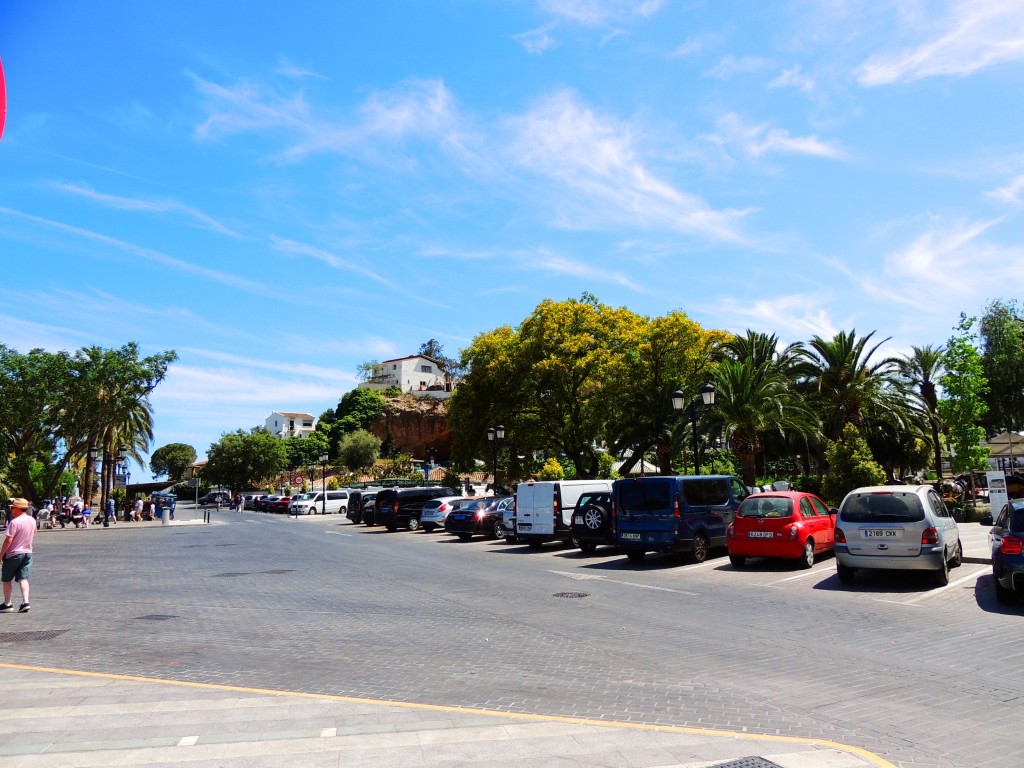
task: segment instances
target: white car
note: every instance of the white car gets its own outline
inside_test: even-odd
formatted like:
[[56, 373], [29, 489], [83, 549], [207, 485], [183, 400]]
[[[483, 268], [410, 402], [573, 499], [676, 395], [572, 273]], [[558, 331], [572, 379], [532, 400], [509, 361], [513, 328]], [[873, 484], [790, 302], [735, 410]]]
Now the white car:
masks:
[[938, 493], [929, 485], [912, 486], [879, 486], [858, 488], [847, 494], [840, 507], [836, 518], [834, 547], [838, 579], [845, 584], [852, 583], [856, 570], [922, 570], [931, 571], [938, 586], [948, 585], [950, 567], [962, 564], [962, 546], [957, 525]]
[[420, 518], [420, 525], [427, 532], [443, 527], [448, 514], [454, 509], [463, 498], [458, 496], [446, 496], [424, 502]]
[[328, 490], [325, 497], [324, 492], [308, 492], [295, 497], [289, 504], [289, 513], [294, 515], [347, 513], [349, 494], [348, 490], [340, 490], [332, 491]]

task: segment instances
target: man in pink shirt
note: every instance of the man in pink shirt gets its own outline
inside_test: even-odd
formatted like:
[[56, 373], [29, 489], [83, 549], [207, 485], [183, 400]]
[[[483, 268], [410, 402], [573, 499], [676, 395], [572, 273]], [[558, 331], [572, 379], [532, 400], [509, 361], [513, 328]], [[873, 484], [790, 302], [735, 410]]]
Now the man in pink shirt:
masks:
[[18, 581], [23, 601], [19, 608], [19, 612], [28, 612], [30, 608], [28, 579], [31, 567], [32, 549], [36, 526], [35, 520], [26, 513], [30, 503], [24, 498], [11, 499], [11, 516], [0, 551], [0, 581], [2, 585], [4, 602], [0, 607], [0, 612], [8, 612], [14, 610], [11, 601], [13, 589], [13, 581]]

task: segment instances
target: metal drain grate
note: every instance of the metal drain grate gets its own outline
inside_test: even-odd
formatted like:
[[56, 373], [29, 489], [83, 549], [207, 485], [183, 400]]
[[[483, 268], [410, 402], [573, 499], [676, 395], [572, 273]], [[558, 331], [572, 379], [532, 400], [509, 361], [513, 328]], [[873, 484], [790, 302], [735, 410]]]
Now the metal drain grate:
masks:
[[746, 757], [715, 765], [711, 768], [782, 768], [777, 764], [760, 757], [753, 756]]
[[0, 643], [7, 642], [32, 642], [48, 640], [58, 637], [68, 631], [67, 629], [60, 629], [58, 630], [51, 630], [12, 632], [0, 633]]
[[178, 615], [173, 615], [154, 614], [150, 615], [146, 615], [135, 618], [138, 620], [160, 621], [178, 618]]
[[224, 573], [215, 574], [214, 577], [224, 578], [251, 575], [249, 572], [228, 572]]
[[212, 545], [215, 547], [229, 547], [236, 546], [239, 544], [236, 542], [234, 543], [222, 543]]
[[274, 570], [268, 570], [259, 572], [263, 574], [278, 575], [295, 572], [294, 569], [276, 569]]
[[561, 598], [568, 598], [573, 599], [589, 597], [589, 593], [577, 592], [560, 592], [558, 593], [554, 593], [552, 597]]

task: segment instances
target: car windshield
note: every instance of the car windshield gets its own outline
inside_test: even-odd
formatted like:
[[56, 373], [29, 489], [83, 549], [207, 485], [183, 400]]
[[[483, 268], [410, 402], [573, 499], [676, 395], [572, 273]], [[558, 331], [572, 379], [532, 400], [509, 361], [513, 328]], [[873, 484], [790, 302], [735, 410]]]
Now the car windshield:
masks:
[[469, 511], [483, 509], [485, 509], [490, 500], [484, 499], [475, 499], [473, 500], [467, 500], [459, 507], [460, 511]]
[[924, 510], [920, 499], [915, 493], [899, 492], [873, 492], [851, 495], [846, 499], [840, 512], [840, 517], [843, 521], [856, 523], [905, 522], [914, 522], [924, 520]]
[[792, 516], [792, 499], [781, 497], [773, 497], [751, 496], [742, 503], [737, 512], [737, 516], [759, 518], [779, 518]]
[[294, 500], [301, 501], [312, 499], [315, 495], [314, 493], [307, 493], [309, 492], [298, 495]]

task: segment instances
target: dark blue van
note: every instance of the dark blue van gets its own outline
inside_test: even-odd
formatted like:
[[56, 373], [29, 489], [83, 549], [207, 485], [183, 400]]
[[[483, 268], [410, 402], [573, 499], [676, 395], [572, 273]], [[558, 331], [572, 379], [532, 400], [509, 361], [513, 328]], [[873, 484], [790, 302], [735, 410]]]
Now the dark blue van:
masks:
[[704, 562], [711, 547], [725, 547], [727, 526], [733, 521], [737, 507], [750, 493], [737, 477], [725, 475], [706, 476], [656, 476], [624, 479], [614, 482], [612, 509], [616, 544], [623, 549], [631, 560], [641, 561], [647, 552], [688, 552], [695, 562]]

